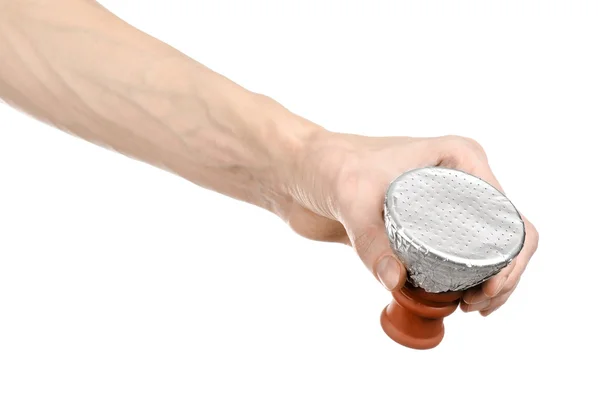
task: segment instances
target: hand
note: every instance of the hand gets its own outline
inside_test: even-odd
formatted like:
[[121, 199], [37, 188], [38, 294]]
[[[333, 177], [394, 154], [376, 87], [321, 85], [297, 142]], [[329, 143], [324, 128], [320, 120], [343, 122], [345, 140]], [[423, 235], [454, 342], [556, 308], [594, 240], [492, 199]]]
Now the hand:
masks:
[[[385, 229], [382, 215], [385, 192], [390, 182], [402, 173], [411, 169], [429, 166], [441, 166], [461, 170], [481, 178], [502, 191], [488, 164], [485, 152], [477, 142], [467, 138], [452, 136], [433, 138], [416, 138], [398, 137], [376, 138], [345, 134], [318, 133], [300, 155], [290, 190], [294, 202], [287, 214], [287, 221], [294, 231], [307, 238], [322, 241], [343, 243], [353, 247], [365, 265], [389, 291], [400, 289], [406, 281], [406, 271], [391, 249]], [[465, 293], [461, 307], [465, 311], [479, 311], [483, 315], [489, 314], [505, 303], [515, 288], [538, 244], [538, 233], [528, 220], [524, 219], [526, 227], [526, 239], [524, 247], [516, 259], [496, 276]]]

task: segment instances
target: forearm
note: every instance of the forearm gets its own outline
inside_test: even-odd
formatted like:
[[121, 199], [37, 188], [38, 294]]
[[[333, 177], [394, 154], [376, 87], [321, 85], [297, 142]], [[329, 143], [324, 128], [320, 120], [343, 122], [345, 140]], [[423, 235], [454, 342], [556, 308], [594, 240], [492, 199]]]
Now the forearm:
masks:
[[295, 155], [318, 127], [294, 115], [270, 99], [250, 92], [205, 67], [169, 46], [129, 26], [94, 2], [77, 0], [43, 1], [4, 1], [0, 26], [0, 96], [6, 101], [46, 122], [80, 137], [177, 174], [199, 185], [277, 212], [282, 212], [286, 199], [285, 184], [294, 165]]

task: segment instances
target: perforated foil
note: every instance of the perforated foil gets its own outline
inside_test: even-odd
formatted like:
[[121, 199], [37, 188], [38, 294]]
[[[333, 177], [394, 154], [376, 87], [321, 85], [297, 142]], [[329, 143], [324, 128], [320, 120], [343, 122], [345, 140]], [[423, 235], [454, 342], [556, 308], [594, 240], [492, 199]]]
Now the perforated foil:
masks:
[[486, 182], [472, 175], [456, 170], [438, 167], [429, 167], [412, 170], [403, 174], [391, 183], [385, 196], [384, 211], [385, 224], [392, 248], [406, 267], [410, 283], [429, 292], [461, 291], [479, 284], [493, 276], [510, 263], [523, 247], [525, 236], [524, 223], [516, 208], [506, 196]]

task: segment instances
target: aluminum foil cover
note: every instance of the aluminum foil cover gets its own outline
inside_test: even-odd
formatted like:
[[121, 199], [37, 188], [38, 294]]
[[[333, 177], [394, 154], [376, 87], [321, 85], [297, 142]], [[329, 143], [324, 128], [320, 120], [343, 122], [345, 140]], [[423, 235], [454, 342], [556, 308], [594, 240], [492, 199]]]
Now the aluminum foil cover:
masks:
[[461, 291], [477, 285], [490, 278], [510, 263], [523, 247], [525, 236], [524, 223], [517, 210], [507, 197], [488, 183], [474, 176], [461, 171], [438, 167], [429, 167], [412, 170], [403, 174], [391, 183], [385, 196], [384, 211], [385, 224], [392, 248], [406, 267], [410, 283], [429, 292]]

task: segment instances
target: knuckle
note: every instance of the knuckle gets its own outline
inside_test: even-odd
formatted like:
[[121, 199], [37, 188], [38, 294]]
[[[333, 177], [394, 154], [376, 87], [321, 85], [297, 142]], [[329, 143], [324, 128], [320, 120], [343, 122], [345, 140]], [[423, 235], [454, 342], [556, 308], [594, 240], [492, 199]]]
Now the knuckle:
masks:
[[356, 234], [352, 240], [355, 249], [360, 257], [364, 259], [368, 256], [372, 250], [377, 234], [377, 226], [369, 226], [364, 228], [360, 232]]
[[472, 138], [466, 137], [462, 137], [462, 143], [463, 145], [466, 149], [479, 157], [487, 158], [486, 157], [486, 153], [483, 147], [479, 142]]
[[485, 151], [482, 145], [476, 140], [472, 138], [465, 138], [467, 143], [471, 149], [479, 153], [485, 153]]
[[474, 161], [472, 160], [482, 160], [487, 162], [487, 155], [483, 147], [479, 142], [472, 138], [458, 135], [448, 135], [444, 137], [444, 144], [449, 148], [451, 153], [457, 158], [456, 160], [461, 163], [469, 163]]
[[455, 145], [475, 151], [479, 151], [484, 152], [484, 150], [481, 144], [473, 138], [464, 136], [456, 135], [447, 135], [445, 138], [450, 142], [455, 144]]

